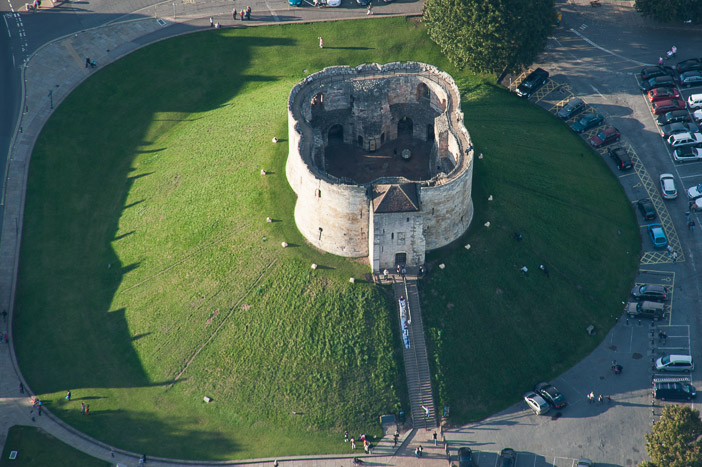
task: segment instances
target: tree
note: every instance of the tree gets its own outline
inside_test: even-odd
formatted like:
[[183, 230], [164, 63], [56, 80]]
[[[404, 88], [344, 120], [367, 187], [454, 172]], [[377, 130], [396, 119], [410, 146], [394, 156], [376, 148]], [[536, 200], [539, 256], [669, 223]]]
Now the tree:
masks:
[[636, 10], [649, 17], [661, 22], [689, 21], [696, 22], [702, 21], [702, 2], [687, 0], [635, 0], [635, 6]]
[[644, 464], [653, 467], [702, 467], [702, 442], [699, 438], [702, 434], [702, 422], [699, 411], [683, 405], [672, 405], [665, 408], [659, 420], [653, 425], [652, 432], [645, 435], [646, 441], [646, 449], [652, 461]]
[[440, 46], [442, 51], [454, 65], [460, 68], [468, 67], [476, 71], [497, 73], [504, 72], [513, 72], [532, 63], [540, 52], [544, 50], [547, 38], [553, 30], [556, 20], [556, 12], [553, 0], [426, 0], [423, 20], [427, 26], [429, 37]]

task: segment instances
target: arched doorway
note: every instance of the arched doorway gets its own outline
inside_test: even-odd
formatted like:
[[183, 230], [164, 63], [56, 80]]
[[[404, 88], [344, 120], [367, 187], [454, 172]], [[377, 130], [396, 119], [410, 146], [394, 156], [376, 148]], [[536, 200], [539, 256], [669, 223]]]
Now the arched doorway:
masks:
[[341, 124], [336, 124], [329, 128], [328, 135], [328, 144], [339, 144], [343, 143], [343, 128]]
[[398, 123], [398, 137], [407, 136], [413, 136], [413, 120], [407, 117], [403, 117]]

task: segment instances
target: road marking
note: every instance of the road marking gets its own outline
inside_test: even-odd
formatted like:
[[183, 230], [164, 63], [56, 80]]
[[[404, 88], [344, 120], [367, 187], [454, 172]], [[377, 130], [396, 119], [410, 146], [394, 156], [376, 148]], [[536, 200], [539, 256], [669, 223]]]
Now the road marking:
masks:
[[580, 38], [594, 47], [604, 52], [619, 58], [626, 61], [636, 64], [640, 66], [647, 66], [647, 64], [630, 59], [609, 50], [601, 46], [600, 46], [577, 31], [571, 27], [570, 31], [580, 37]]
[[7, 20], [7, 15], [3, 15], [3, 18], [6, 24], [8, 36], [11, 38], [11, 36], [9, 24]]
[[267, 1], [264, 2], [270, 13], [276, 22], [279, 22], [280, 20], [278, 16], [277, 16], [275, 12], [271, 7]]
[[598, 95], [604, 99], [606, 99], [605, 98], [594, 85], [590, 84], [590, 86]]
[[64, 44], [65, 46], [73, 57], [76, 62], [80, 65], [83, 65], [83, 62], [72, 45], [72, 40], [67, 40]]

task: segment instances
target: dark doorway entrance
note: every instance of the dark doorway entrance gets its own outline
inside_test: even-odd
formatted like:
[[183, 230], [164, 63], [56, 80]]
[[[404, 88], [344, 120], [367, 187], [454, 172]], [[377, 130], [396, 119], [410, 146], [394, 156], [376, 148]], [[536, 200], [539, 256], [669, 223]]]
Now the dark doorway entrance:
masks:
[[432, 124], [427, 124], [427, 130], [426, 134], [427, 136], [427, 141], [433, 141], [434, 139], [434, 125]]
[[328, 134], [328, 144], [339, 143], [343, 143], [343, 127], [339, 124], [335, 124], [329, 129]]
[[396, 253], [395, 258], [395, 265], [405, 265], [407, 256], [406, 253]]
[[398, 137], [407, 136], [413, 136], [413, 123], [412, 119], [405, 117], [398, 122]]

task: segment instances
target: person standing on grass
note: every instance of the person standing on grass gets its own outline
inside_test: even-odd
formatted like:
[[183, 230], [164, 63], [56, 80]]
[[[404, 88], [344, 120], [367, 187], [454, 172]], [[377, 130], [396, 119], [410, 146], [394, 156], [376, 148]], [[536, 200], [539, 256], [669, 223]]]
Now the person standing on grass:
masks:
[[66, 395], [65, 398], [68, 401], [72, 400], [71, 399], [71, 392], [72, 391], [68, 390]]
[[322, 49], [324, 48], [323, 42], [323, 39], [320, 35], [318, 38], [319, 42], [319, 46], [321, 50]]
[[84, 415], [85, 413], [85, 405], [82, 401], [81, 403], [81, 414]]
[[352, 437], [350, 439], [352, 450], [355, 450], [356, 448], [356, 444], [355, 439], [356, 438]]

